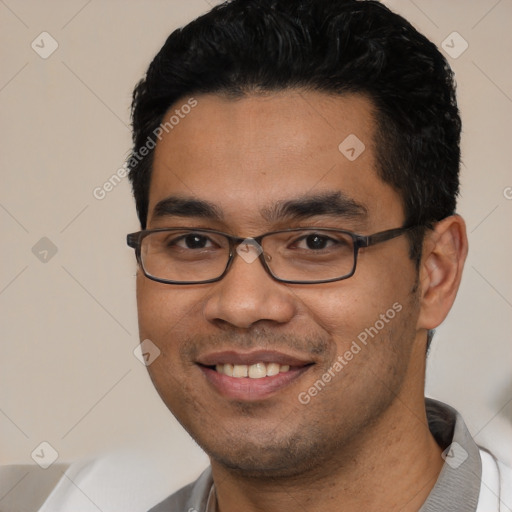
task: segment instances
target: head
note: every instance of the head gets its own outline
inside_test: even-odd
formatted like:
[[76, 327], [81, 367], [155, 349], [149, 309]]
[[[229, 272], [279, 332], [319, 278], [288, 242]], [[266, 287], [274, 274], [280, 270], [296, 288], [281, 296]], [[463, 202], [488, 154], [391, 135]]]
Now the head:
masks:
[[[463, 221], [454, 215], [458, 186], [460, 124], [451, 69], [437, 48], [403, 19], [378, 2], [347, 0], [235, 0], [220, 6], [171, 35], [134, 91], [133, 111], [134, 148], [128, 166], [142, 229], [187, 226], [218, 230], [243, 238], [281, 229], [308, 226], [345, 229], [366, 235], [393, 228], [416, 226], [403, 236], [360, 251], [357, 270], [350, 279], [315, 285], [285, 284], [272, 279], [259, 264], [236, 258], [225, 277], [218, 282], [184, 286], [158, 283], [138, 274], [138, 298], [141, 339], [149, 338], [163, 353], [148, 368], [158, 391], [176, 417], [213, 458], [234, 469], [254, 473], [283, 471], [347, 445], [363, 428], [371, 430], [401, 397], [422, 394], [425, 352], [433, 330], [448, 314], [459, 284], [466, 247]], [[264, 363], [292, 361], [293, 373], [281, 389], [269, 387], [263, 394], [247, 399], [253, 388], [240, 380], [239, 393], [225, 393], [212, 365], [247, 360], [257, 352]], [[345, 140], [356, 144], [356, 158], [347, 158]]]

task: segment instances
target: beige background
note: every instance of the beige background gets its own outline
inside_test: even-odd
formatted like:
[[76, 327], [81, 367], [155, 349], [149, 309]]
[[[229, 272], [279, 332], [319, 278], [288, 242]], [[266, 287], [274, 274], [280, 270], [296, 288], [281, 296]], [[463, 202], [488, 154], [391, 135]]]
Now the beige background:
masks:
[[[130, 146], [129, 109], [132, 88], [171, 31], [210, 8], [206, 0], [167, 1], [101, 0], [0, 0], [0, 61], [1, 154], [0, 220], [3, 245], [0, 270], [1, 344], [0, 373], [0, 464], [32, 462], [30, 454], [44, 440], [52, 445], [63, 462], [121, 447], [158, 446], [170, 453], [179, 445], [181, 460], [200, 465], [205, 461], [160, 401], [142, 365], [132, 354], [138, 342], [134, 290], [134, 254], [125, 244], [125, 233], [139, 229], [127, 178], [99, 201], [92, 194], [120, 168]], [[427, 393], [460, 409], [473, 435], [511, 461], [512, 388], [511, 358], [512, 311], [511, 242], [512, 182], [510, 159], [512, 106], [511, 37], [512, 1], [504, 0], [454, 1], [398, 0], [385, 2], [403, 15], [440, 46], [445, 39], [455, 52], [464, 42], [450, 34], [456, 30], [470, 46], [458, 58], [448, 57], [457, 75], [464, 126], [461, 213], [467, 221], [471, 250], [456, 307], [437, 334], [429, 361]], [[60, 45], [48, 59], [41, 58], [30, 46], [46, 30]], [[43, 236], [51, 240], [58, 252], [43, 262], [45, 242], [32, 249]], [[50, 49], [49, 38], [43, 48]]]

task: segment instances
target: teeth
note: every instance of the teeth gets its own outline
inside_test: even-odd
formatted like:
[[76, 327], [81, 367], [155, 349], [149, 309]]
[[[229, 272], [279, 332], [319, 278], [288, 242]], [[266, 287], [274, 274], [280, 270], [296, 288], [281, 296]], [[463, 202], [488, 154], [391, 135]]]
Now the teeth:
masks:
[[241, 378], [242, 377], [247, 377], [248, 375], [248, 366], [246, 365], [234, 365], [233, 370], [233, 377]]
[[217, 364], [215, 368], [218, 373], [237, 378], [247, 378], [257, 379], [269, 376], [274, 376], [280, 373], [288, 372], [290, 369], [290, 365], [281, 365], [277, 363], [266, 363], [261, 362], [251, 365], [239, 365], [237, 364], [233, 365], [228, 363], [224, 364]]
[[268, 364], [267, 365], [267, 376], [273, 376], [278, 374], [279, 372], [280, 374], [280, 365], [276, 363], [270, 363]]
[[267, 373], [266, 365], [263, 363], [258, 363], [254, 364], [249, 367], [248, 374], [250, 378], [255, 379], [266, 377]]

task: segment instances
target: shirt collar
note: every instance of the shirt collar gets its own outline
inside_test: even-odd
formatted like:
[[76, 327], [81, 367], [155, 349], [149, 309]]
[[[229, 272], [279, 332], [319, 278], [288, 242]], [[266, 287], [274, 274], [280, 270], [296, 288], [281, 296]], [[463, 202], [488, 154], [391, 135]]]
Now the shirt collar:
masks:
[[217, 502], [216, 498], [215, 487], [213, 483], [212, 484], [210, 488], [206, 505], [205, 512], [217, 512]]
[[469, 432], [460, 414], [448, 405], [431, 399], [426, 399], [426, 408], [430, 431], [443, 451], [444, 464], [436, 483], [419, 512], [461, 512], [476, 512], [480, 490], [482, 471], [482, 467], [479, 449]]

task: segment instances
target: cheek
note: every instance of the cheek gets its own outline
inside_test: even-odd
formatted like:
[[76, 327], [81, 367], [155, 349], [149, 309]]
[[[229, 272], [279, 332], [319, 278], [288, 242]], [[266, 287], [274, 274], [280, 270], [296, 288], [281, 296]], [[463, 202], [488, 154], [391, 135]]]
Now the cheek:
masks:
[[137, 280], [137, 302], [140, 340], [151, 339], [161, 350], [166, 352], [179, 350], [178, 344], [169, 342], [178, 338], [177, 334], [187, 328], [192, 318], [197, 325], [198, 314], [201, 314], [201, 303], [207, 291], [197, 288], [172, 286], [152, 281], [139, 274]]
[[193, 406], [194, 401], [190, 397], [195, 396], [189, 382], [190, 374], [193, 368], [189, 361], [184, 361], [180, 351], [184, 342], [191, 333], [198, 334], [200, 327], [197, 316], [201, 314], [201, 305], [205, 290], [172, 286], [149, 280], [140, 274], [137, 279], [137, 295], [139, 330], [141, 340], [150, 340], [160, 351], [158, 356], [148, 365], [147, 369], [155, 387], [163, 400], [171, 410], [179, 411], [186, 407]]
[[384, 321], [386, 329], [392, 323], [402, 310], [410, 307], [412, 283], [414, 282], [414, 270], [405, 265], [399, 272], [395, 271], [384, 273], [381, 268], [366, 266], [361, 265], [354, 276], [347, 280], [301, 290], [296, 290], [296, 294], [300, 299], [306, 316], [337, 341], [346, 342], [356, 338], [362, 332], [376, 324], [381, 329]]

